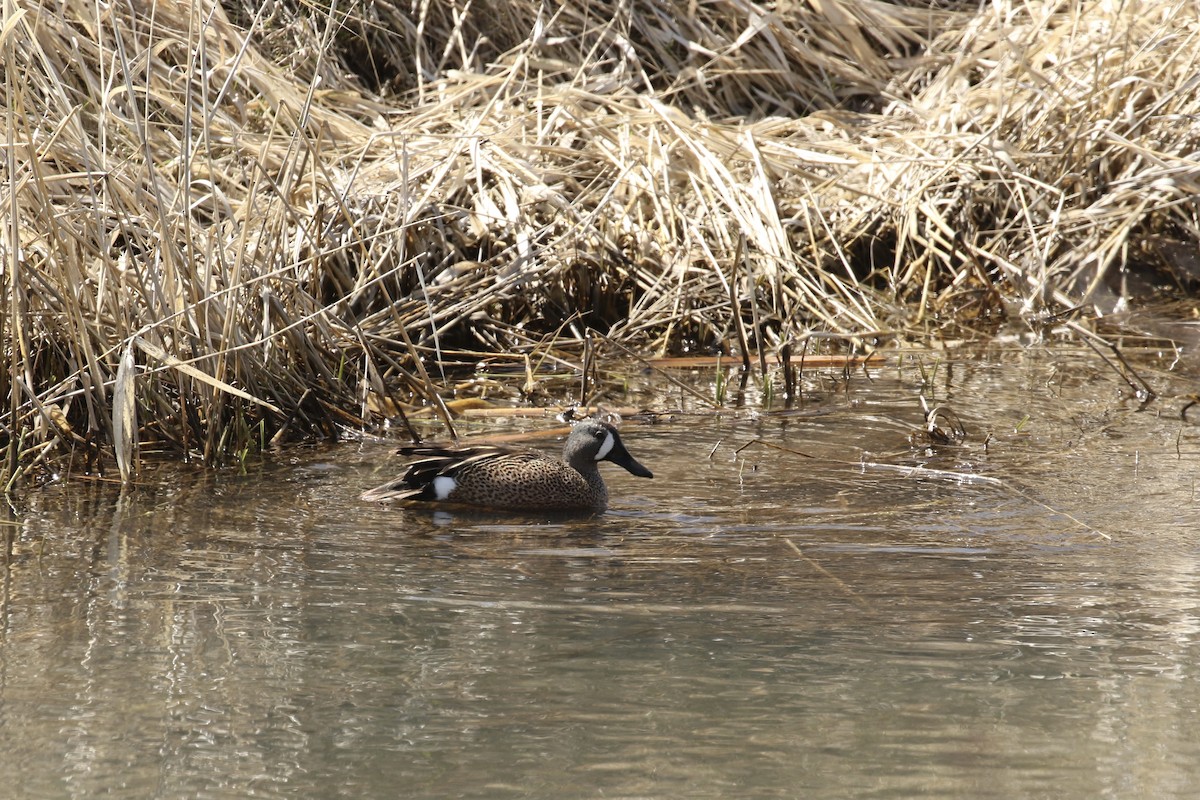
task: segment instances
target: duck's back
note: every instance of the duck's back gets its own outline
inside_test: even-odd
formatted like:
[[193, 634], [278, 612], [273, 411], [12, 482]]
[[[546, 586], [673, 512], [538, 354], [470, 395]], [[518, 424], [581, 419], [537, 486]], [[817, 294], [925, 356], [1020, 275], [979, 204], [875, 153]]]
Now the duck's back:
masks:
[[540, 510], [566, 510], [595, 507], [606, 499], [598, 496], [582, 475], [565, 463], [533, 451], [523, 451], [506, 457], [479, 460], [462, 464], [450, 476], [457, 484], [444, 499], [497, 508]]

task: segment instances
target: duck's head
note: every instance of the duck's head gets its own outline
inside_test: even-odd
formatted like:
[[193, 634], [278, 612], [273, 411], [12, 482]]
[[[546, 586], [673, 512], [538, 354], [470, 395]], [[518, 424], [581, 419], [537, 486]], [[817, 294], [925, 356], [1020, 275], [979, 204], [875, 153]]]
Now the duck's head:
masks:
[[564, 446], [564, 460], [577, 467], [607, 460], [622, 467], [632, 474], [640, 477], [653, 478], [652, 472], [632, 457], [626, 449], [616, 428], [607, 422], [587, 418], [575, 424]]

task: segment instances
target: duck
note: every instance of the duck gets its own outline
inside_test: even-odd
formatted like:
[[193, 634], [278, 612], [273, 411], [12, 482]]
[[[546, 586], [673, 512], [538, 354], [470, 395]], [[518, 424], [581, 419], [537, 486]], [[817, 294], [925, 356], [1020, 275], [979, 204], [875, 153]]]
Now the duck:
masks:
[[585, 511], [601, 513], [607, 509], [609, 494], [599, 469], [600, 461], [610, 461], [638, 477], [653, 478], [653, 473], [630, 455], [615, 426], [606, 421], [588, 418], [575, 423], [565, 442], [561, 460], [538, 450], [495, 445], [448, 447], [417, 445], [402, 447], [397, 451], [401, 455], [416, 459], [402, 476], [363, 493], [362, 500], [372, 502], [408, 501], [455, 504], [513, 511]]

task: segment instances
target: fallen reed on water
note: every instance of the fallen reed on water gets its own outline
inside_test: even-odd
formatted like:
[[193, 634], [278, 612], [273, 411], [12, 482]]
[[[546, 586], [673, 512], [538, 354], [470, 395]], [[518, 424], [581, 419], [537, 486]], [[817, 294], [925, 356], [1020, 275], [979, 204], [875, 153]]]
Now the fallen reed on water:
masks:
[[136, 469], [139, 447], [216, 462], [275, 441], [373, 424], [377, 408], [443, 404], [456, 369], [488, 356], [576, 364], [589, 330], [642, 353], [799, 352], [809, 344], [922, 336], [945, 325], [986, 332], [1004, 318], [1049, 314], [1087, 318], [1139, 300], [1139, 285], [1186, 284], [1197, 274], [1200, 96], [1193, 90], [1200, 22], [1196, 6], [1169, 2], [909, 6], [864, 0], [811, 4], [604, 2], [560, 5], [486, 2], [219, 5], [214, 2], [43, 6], [18, 0], [4, 5], [0, 258], [4, 296], [3, 484], [72, 452], [85, 469], [115, 458], [124, 477]]

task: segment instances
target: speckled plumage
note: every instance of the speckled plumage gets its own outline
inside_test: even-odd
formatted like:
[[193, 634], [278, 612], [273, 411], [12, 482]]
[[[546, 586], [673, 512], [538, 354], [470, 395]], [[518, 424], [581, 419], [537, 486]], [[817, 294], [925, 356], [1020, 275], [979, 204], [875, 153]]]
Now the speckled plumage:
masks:
[[539, 451], [488, 445], [460, 448], [413, 446], [401, 448], [399, 454], [416, 458], [402, 477], [363, 493], [362, 498], [369, 501], [441, 501], [510, 510], [603, 511], [607, 506], [608, 492], [598, 468], [599, 460], [613, 461], [635, 475], [650, 478], [653, 474], [628, 454], [614, 426], [601, 421], [588, 419], [575, 424], [564, 446], [563, 459], [559, 460]]

